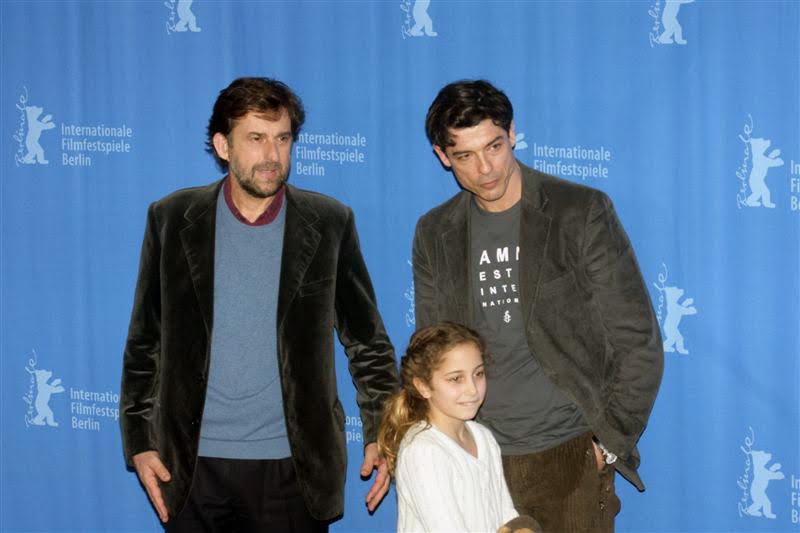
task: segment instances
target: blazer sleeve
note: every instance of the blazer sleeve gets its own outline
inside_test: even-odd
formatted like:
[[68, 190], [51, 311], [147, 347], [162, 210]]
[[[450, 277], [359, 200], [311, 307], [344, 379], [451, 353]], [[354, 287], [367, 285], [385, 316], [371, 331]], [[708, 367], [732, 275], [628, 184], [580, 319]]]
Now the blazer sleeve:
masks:
[[384, 328], [369, 275], [361, 252], [352, 212], [348, 209], [337, 265], [335, 307], [335, 327], [348, 358], [349, 370], [357, 390], [356, 399], [360, 409], [365, 443], [375, 442], [384, 402], [398, 387], [397, 370], [393, 347]]
[[612, 452], [623, 458], [627, 458], [645, 427], [659, 388], [663, 370], [663, 348], [658, 324], [631, 245], [609, 198], [598, 190], [592, 197], [587, 210], [582, 247], [582, 268], [603, 326], [613, 350], [613, 370], [606, 382], [609, 393], [604, 415], [609, 426], [617, 430], [614, 434], [596, 436]]
[[430, 259], [431, 251], [428, 246], [424, 229], [421, 220], [417, 225], [413, 245], [412, 256], [414, 285], [415, 319], [416, 330], [431, 325], [437, 322], [436, 311], [436, 292], [434, 281], [433, 265]]
[[120, 404], [120, 420], [124, 454], [128, 465], [132, 465], [132, 457], [140, 452], [157, 449], [153, 426], [154, 408], [158, 400], [156, 396], [159, 374], [161, 325], [160, 284], [160, 242], [154, 204], [148, 210], [146, 228], [142, 246], [139, 270], [127, 340], [124, 351]]

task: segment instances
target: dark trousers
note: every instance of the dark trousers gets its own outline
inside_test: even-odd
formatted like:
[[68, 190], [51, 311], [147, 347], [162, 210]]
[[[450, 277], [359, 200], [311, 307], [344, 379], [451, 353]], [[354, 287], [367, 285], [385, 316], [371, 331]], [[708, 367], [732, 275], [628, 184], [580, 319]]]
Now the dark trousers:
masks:
[[165, 528], [167, 533], [260, 533], [264, 532], [295, 533], [328, 533], [328, 523], [315, 520], [308, 511], [299, 488], [291, 458], [275, 460], [248, 460], [199, 457], [197, 468], [186, 506], [178, 516], [169, 520]]
[[520, 514], [532, 516], [539, 521], [545, 533], [610, 533], [614, 531], [614, 519], [620, 508], [620, 501], [615, 493], [614, 482], [615, 470], [608, 464], [602, 470], [598, 469], [590, 433], [586, 433], [550, 449], [538, 453], [516, 456], [503, 456], [504, 473], [514, 505]]

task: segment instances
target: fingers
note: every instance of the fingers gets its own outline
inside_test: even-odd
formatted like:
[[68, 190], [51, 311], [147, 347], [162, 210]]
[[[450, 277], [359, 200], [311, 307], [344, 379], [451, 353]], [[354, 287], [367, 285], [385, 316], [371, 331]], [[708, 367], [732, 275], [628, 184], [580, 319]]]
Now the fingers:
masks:
[[163, 499], [159, 484], [159, 480], [165, 483], [170, 481], [171, 476], [156, 451], [147, 451], [134, 456], [133, 461], [138, 476], [147, 493], [149, 498], [162, 522], [166, 522], [169, 517], [166, 505]]
[[388, 468], [385, 462], [382, 460], [378, 467], [378, 473], [372, 486], [366, 497], [367, 507], [370, 512], [375, 510], [382, 500], [388, 491], [391, 479], [388, 472]]
[[598, 471], [602, 470], [605, 466], [605, 460], [601, 450], [599, 449], [598, 445], [594, 442], [592, 442], [594, 452]]
[[370, 458], [365, 456], [364, 460], [361, 467], [360, 472], [361, 477], [365, 478], [370, 476], [373, 469], [376, 465], [374, 460]]
[[156, 458], [154, 462], [151, 467], [154, 472], [159, 479], [163, 482], [168, 482], [171, 480], [171, 476], [169, 472], [160, 460]]
[[386, 461], [379, 455], [378, 448], [376, 443], [369, 443], [364, 450], [364, 461], [361, 468], [361, 476], [365, 478], [369, 477], [374, 469], [377, 469], [377, 474], [373, 483], [366, 496], [367, 507], [370, 512], [374, 511], [388, 491], [390, 484], [390, 478]]
[[168, 512], [155, 476], [154, 474], [148, 474], [142, 481], [143, 485], [144, 485], [149, 498], [155, 508], [160, 520], [166, 523], [169, 517]]
[[378, 452], [377, 444], [373, 443], [366, 444], [364, 451], [364, 460], [361, 467], [360, 475], [365, 478], [370, 476], [373, 469], [380, 464], [381, 459]]

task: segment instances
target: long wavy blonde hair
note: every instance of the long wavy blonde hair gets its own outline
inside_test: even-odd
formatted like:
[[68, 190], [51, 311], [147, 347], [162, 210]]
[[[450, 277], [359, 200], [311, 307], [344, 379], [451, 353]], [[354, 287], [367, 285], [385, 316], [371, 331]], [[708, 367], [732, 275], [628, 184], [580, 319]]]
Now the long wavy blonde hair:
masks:
[[386, 402], [378, 435], [378, 446], [381, 454], [386, 459], [390, 474], [394, 473], [400, 443], [408, 430], [420, 421], [427, 421], [428, 409], [428, 402], [417, 389], [414, 383], [415, 377], [429, 386], [433, 372], [441, 365], [446, 353], [455, 347], [467, 343], [473, 343], [483, 356], [486, 347], [478, 333], [465, 326], [450, 322], [443, 322], [417, 330], [411, 337], [405, 354], [401, 360], [401, 370], [402, 388]]

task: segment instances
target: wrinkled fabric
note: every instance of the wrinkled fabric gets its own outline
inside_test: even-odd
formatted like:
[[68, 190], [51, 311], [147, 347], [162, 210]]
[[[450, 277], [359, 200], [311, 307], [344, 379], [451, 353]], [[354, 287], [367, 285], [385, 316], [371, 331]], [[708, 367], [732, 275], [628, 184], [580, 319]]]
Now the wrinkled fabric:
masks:
[[[336, 391], [333, 328], [345, 348], [361, 412], [365, 442], [375, 441], [383, 402], [398, 386], [394, 353], [377, 309], [374, 293], [359, 247], [352, 211], [329, 197], [286, 186], [286, 221], [277, 316], [278, 358], [288, 436], [298, 480], [308, 508], [316, 519], [328, 520], [342, 513], [346, 457], [344, 430], [345, 416]], [[213, 282], [215, 206], [222, 182], [178, 191], [150, 205], [129, 332], [124, 354], [121, 399], [121, 424], [125, 457], [130, 466], [133, 454], [156, 449], [173, 478], [161, 487], [170, 516], [176, 516], [184, 506], [195, 469], [200, 426], [206, 390], [210, 341], [213, 324]]]
[[[609, 198], [603, 192], [535, 171], [522, 164], [522, 215], [520, 233], [520, 291], [528, 345], [549, 378], [579, 406], [594, 435], [619, 458], [614, 466], [641, 491], [645, 488], [636, 471], [640, 461], [636, 444], [645, 427], [660, 384], [663, 368], [663, 352], [659, 326], [633, 251]], [[463, 191], [421, 217], [417, 225], [413, 251], [416, 320], [418, 328], [446, 320], [474, 326], [469, 275], [469, 192]]]

